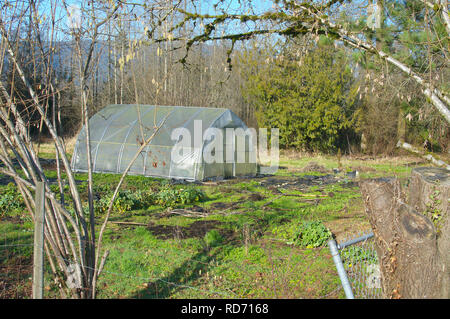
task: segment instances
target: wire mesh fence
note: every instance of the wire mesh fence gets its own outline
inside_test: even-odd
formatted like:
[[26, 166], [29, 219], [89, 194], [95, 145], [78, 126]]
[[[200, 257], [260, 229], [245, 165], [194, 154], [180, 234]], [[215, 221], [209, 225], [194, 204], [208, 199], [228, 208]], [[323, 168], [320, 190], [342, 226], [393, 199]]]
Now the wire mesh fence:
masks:
[[[340, 262], [344, 270], [339, 274], [343, 286], [349, 290], [346, 293], [347, 298], [368, 299], [379, 299], [383, 298], [381, 286], [381, 279], [377, 253], [375, 247], [373, 233], [359, 234], [343, 240], [335, 246], [339, 252], [336, 257], [339, 260], [335, 262], [339, 272]], [[348, 282], [349, 286], [345, 287]]]
[[31, 298], [32, 294], [33, 246], [33, 231], [11, 229], [7, 229], [4, 233], [0, 234], [0, 299], [18, 299]]
[[[112, 298], [155, 298], [159, 299], [170, 298], [232, 299], [237, 298], [279, 298], [283, 299], [298, 298], [338, 298], [343, 295], [339, 280], [329, 281], [330, 277], [319, 276], [318, 273], [327, 272], [332, 266], [328, 250], [324, 247], [308, 249], [306, 254], [300, 256], [291, 249], [289, 254], [283, 254], [272, 247], [249, 246], [236, 249], [247, 258], [243, 260], [229, 260], [226, 264], [217, 257], [212, 250], [202, 250], [194, 255], [187, 254], [179, 263], [173, 259], [170, 253], [154, 256], [153, 268], [143, 262], [143, 256], [148, 252], [148, 248], [135, 247], [131, 248], [112, 247], [111, 254], [121, 255], [108, 260], [97, 285], [97, 298], [105, 299]], [[33, 230], [22, 230], [1, 235], [0, 254], [0, 299], [15, 299], [32, 298], [33, 252]], [[61, 298], [59, 285], [55, 282], [46, 258], [44, 288], [44, 298]], [[67, 265], [73, 262], [67, 259]]]
[[[111, 252], [97, 286], [97, 298], [104, 298], [279, 298], [344, 298], [343, 286], [332, 270], [333, 261], [326, 246], [303, 250], [295, 248], [266, 245], [258, 246], [245, 242], [239, 243], [230, 251], [229, 260], [223, 260], [223, 255], [215, 255], [215, 250], [208, 247], [199, 250], [186, 248], [182, 240], [175, 238], [163, 247], [155, 246], [151, 248], [144, 244], [126, 245], [110, 243]], [[33, 254], [33, 244], [34, 234], [32, 223], [27, 227], [12, 223], [0, 233], [0, 298], [15, 299], [32, 298]], [[335, 245], [354, 297], [368, 299], [382, 298], [377, 256], [372, 233], [345, 239]], [[44, 279], [44, 298], [60, 298], [59, 286], [54, 282], [54, 277], [46, 260]], [[67, 265], [72, 265], [73, 261], [67, 260]]]

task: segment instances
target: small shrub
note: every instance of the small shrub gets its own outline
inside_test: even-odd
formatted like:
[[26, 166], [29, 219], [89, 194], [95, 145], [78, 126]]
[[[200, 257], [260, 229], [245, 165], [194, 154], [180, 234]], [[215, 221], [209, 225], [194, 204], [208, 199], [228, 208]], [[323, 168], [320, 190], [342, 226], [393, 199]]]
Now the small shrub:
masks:
[[294, 244], [302, 247], [311, 248], [319, 247], [325, 245], [327, 241], [331, 238], [331, 234], [330, 230], [325, 227], [321, 221], [312, 221], [308, 222], [302, 222], [302, 223], [297, 231], [294, 236]]
[[299, 224], [297, 223], [289, 223], [291, 224], [277, 226], [272, 229], [272, 233], [276, 236], [284, 241], [286, 241], [286, 243], [290, 245], [294, 244], [293, 240], [298, 228]]

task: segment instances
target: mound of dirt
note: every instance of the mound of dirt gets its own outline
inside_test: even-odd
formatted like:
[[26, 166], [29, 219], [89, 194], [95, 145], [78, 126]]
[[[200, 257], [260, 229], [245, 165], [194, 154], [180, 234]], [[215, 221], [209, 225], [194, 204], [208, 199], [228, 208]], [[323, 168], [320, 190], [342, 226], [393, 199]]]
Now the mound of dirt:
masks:
[[218, 202], [214, 202], [216, 203], [212, 203], [210, 206], [211, 209], [218, 209], [220, 210], [228, 208], [230, 205], [230, 203]]
[[[301, 177], [293, 178], [280, 178], [276, 177], [268, 178], [262, 181], [261, 180], [261, 185], [269, 189], [274, 188], [285, 188], [283, 189], [295, 188], [295, 189], [299, 188], [301, 189], [306, 187], [333, 184], [339, 182], [338, 178], [331, 174], [321, 176], [311, 175], [305, 175]], [[277, 190], [274, 194], [279, 193]]]
[[264, 199], [266, 198], [262, 195], [258, 193], [252, 193], [252, 194], [248, 196], [248, 200], [253, 201], [259, 201]]
[[370, 172], [376, 172], [376, 169], [371, 167], [365, 166], [355, 166], [357, 167], [352, 167], [352, 170], [356, 170], [356, 171], [365, 173]]
[[318, 162], [311, 161], [313, 162], [309, 162], [302, 170], [302, 172], [312, 172], [327, 173], [330, 171], [324, 167], [324, 166], [317, 163]]

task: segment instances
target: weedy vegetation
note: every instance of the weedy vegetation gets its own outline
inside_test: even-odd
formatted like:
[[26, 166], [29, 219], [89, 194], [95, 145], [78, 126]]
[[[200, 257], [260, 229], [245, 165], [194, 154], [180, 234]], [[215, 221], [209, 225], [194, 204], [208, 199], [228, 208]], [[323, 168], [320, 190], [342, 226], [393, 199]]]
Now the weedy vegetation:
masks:
[[[294, 158], [284, 155], [280, 170], [274, 175], [247, 179], [239, 178], [209, 183], [189, 183], [137, 176], [128, 176], [114, 204], [113, 212], [105, 234], [104, 247], [110, 251], [99, 281], [98, 298], [345, 298], [326, 242], [334, 236], [338, 241], [349, 235], [371, 229], [365, 216], [357, 179], [348, 177], [345, 172], [359, 169], [361, 178], [395, 175], [406, 176], [412, 168], [409, 158], [378, 160], [364, 160], [340, 157], [341, 173], [332, 173], [338, 164], [338, 158], [321, 156]], [[0, 245], [18, 242], [32, 244], [32, 224], [22, 200], [14, 185], [3, 176], [0, 195]], [[94, 174], [95, 211], [98, 229], [119, 176], [110, 174]], [[2, 252], [2, 273], [9, 266], [8, 292], [13, 290], [11, 271], [19, 256], [21, 261], [31, 258], [32, 245]], [[345, 263], [350, 264], [363, 260], [376, 263], [376, 256], [356, 246], [347, 248], [341, 252]], [[30, 298], [31, 272], [31, 267], [18, 284], [21, 288], [14, 292], [18, 297]], [[46, 297], [57, 297], [57, 286], [50, 279], [49, 265], [46, 264]], [[303, 171], [304, 166], [313, 161], [323, 167], [321, 171]], [[86, 174], [76, 174], [81, 189], [85, 188]], [[71, 203], [68, 191], [64, 194], [66, 206], [70, 207]], [[48, 176], [52, 177], [53, 171], [49, 169]], [[82, 200], [87, 206], [87, 196]]]

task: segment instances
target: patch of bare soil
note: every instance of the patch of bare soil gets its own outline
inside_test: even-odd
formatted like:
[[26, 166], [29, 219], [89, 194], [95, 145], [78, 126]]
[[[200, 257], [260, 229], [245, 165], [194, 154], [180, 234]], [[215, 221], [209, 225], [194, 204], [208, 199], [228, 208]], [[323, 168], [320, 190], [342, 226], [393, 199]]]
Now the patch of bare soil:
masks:
[[262, 195], [258, 193], [253, 193], [247, 197], [248, 200], [253, 201], [259, 201], [264, 199], [266, 198]]
[[242, 197], [242, 199], [232, 202], [216, 202], [211, 204], [210, 206], [210, 210], [215, 210], [224, 211], [237, 208], [243, 203], [247, 201], [248, 200], [247, 197]]
[[31, 298], [31, 280], [28, 279], [32, 276], [32, 263], [30, 258], [25, 258], [16, 256], [12, 258], [9, 258], [4, 264], [0, 266], [0, 299], [27, 299]]
[[363, 166], [355, 166], [357, 167], [353, 167], [350, 169], [363, 173], [376, 172], [376, 169], [372, 168], [373, 167]]
[[[7, 185], [10, 183], [14, 183], [14, 179], [12, 177], [6, 176], [1, 176], [0, 179], [0, 185], [5, 186], [3, 185]], [[57, 185], [58, 184], [57, 179], [58, 178], [47, 178], [50, 184], [55, 185]], [[75, 180], [76, 184], [81, 184], [86, 182], [82, 180]], [[46, 167], [43, 168], [46, 169]]]
[[24, 222], [24, 220], [19, 216], [2, 216], [4, 217], [0, 217], [0, 221], [5, 222], [7, 222], [15, 224], [23, 224]]
[[217, 202], [210, 204], [210, 208], [214, 210], [221, 210], [226, 209], [234, 204], [232, 203]]
[[220, 190], [221, 193], [232, 193], [233, 191], [234, 190], [228, 187], [221, 187]]
[[155, 236], [160, 239], [171, 239], [202, 238], [211, 230], [215, 229], [227, 240], [232, 240], [234, 237], [234, 233], [233, 231], [220, 228], [223, 224], [222, 222], [215, 220], [200, 220], [194, 222], [188, 226], [157, 225], [151, 225], [146, 228]]
[[[44, 169], [56, 169], [56, 159], [51, 159], [39, 158], [39, 161], [41, 165]], [[13, 160], [12, 158], [12, 165], [15, 167], [20, 169], [21, 167], [18, 160], [14, 158]], [[2, 167], [5, 165], [2, 163], [1, 162], [0, 167]], [[60, 161], [60, 164], [63, 165], [62, 161]]]
[[358, 236], [358, 234], [366, 234], [372, 231], [369, 221], [368, 221], [364, 212], [364, 206], [361, 199], [353, 199], [337, 214], [342, 215], [338, 218], [324, 223], [327, 228], [329, 228], [338, 242], [342, 242]]
[[301, 177], [270, 177], [265, 179], [260, 182], [261, 185], [268, 188], [288, 188], [303, 189], [307, 187], [325, 185], [337, 183], [341, 180], [335, 176], [331, 174], [326, 175], [319, 176], [311, 175], [305, 175]]

